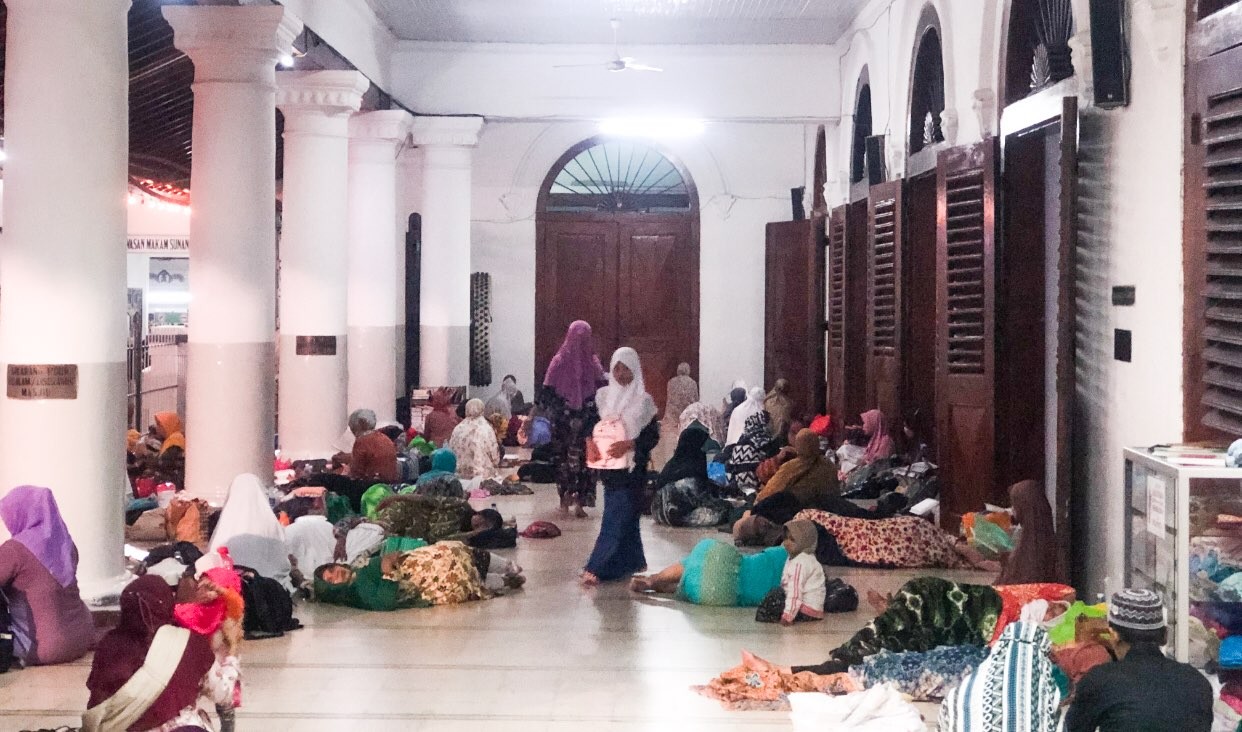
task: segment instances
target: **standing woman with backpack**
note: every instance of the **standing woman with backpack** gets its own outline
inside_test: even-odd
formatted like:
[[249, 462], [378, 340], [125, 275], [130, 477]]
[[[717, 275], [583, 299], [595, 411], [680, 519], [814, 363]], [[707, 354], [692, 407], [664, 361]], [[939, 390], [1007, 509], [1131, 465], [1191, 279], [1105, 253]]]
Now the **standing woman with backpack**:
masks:
[[639, 356], [633, 348], [624, 347], [617, 350], [611, 359], [609, 384], [598, 391], [595, 400], [600, 415], [591, 439], [587, 441], [588, 465], [597, 468], [605, 489], [605, 507], [599, 537], [581, 578], [586, 587], [617, 579], [647, 569], [639, 524], [641, 512], [642, 477], [646, 472], [651, 452], [659, 441], [658, 411], [653, 400], [646, 390]]

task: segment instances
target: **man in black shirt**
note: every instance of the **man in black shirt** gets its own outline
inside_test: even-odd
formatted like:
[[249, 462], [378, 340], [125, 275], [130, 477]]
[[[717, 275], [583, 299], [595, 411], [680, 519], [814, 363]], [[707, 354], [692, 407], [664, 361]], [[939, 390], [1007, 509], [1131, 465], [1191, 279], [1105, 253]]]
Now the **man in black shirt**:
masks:
[[1113, 596], [1108, 615], [1117, 661], [1096, 667], [1082, 677], [1067, 715], [1065, 729], [1069, 732], [1209, 732], [1213, 722], [1213, 691], [1207, 679], [1193, 667], [1168, 659], [1161, 650], [1168, 637], [1161, 597], [1148, 590], [1125, 590]]

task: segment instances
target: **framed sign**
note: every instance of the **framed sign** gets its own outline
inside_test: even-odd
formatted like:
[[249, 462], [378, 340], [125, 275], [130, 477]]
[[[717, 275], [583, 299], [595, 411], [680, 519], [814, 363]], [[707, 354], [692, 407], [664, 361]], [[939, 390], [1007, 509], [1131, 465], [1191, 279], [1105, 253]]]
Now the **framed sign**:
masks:
[[333, 356], [337, 354], [337, 336], [296, 336], [295, 354], [301, 356]]
[[7, 369], [7, 395], [9, 399], [30, 400], [77, 400], [78, 386], [78, 364], [8, 364]]

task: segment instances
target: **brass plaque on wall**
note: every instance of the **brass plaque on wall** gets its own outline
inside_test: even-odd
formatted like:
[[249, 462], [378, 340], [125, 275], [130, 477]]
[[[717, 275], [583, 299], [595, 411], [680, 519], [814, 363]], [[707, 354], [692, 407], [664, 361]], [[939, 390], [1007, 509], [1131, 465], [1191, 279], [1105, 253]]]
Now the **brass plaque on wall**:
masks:
[[33, 400], [72, 400], [77, 398], [78, 388], [78, 366], [74, 364], [9, 364], [7, 368], [7, 395], [10, 399]]
[[333, 356], [337, 354], [337, 336], [297, 336], [295, 350], [297, 356]]

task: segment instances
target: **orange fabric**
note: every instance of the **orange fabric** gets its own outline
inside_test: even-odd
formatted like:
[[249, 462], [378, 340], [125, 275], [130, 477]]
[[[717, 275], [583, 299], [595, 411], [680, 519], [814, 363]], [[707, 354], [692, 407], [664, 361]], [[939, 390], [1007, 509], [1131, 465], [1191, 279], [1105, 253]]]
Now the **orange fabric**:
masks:
[[1022, 609], [1026, 604], [1040, 599], [1050, 602], [1074, 602], [1076, 592], [1073, 588], [1065, 585], [1052, 583], [1036, 583], [1038, 584], [999, 585], [994, 588], [1002, 599], [1002, 609], [992, 638], [989, 644], [995, 643], [1007, 625], [1019, 619]]
[[782, 702], [790, 692], [816, 692], [837, 695], [859, 691], [863, 688], [846, 673], [819, 675], [810, 672], [790, 673], [771, 664], [761, 662], [752, 669], [743, 664], [723, 672], [704, 686], [695, 687], [700, 694], [718, 700], [727, 708], [743, 706], [749, 703], [771, 703]]
[[176, 433], [183, 432], [183, 425], [179, 416], [174, 412], [159, 412], [154, 415], [154, 421], [161, 438], [166, 440], [170, 436]]
[[186, 451], [186, 442], [184, 434], [180, 432], [176, 432], [169, 435], [163, 442], [159, 453], [161, 456], [174, 447]]

